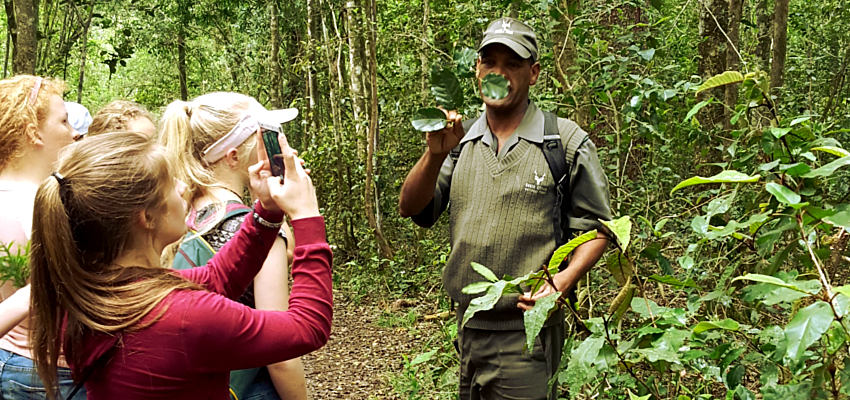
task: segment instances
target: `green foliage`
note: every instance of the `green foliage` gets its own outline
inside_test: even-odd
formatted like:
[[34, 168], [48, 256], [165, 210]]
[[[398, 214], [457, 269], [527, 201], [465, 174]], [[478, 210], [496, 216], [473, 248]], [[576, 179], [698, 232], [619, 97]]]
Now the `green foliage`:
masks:
[[737, 71], [727, 71], [719, 75], [712, 77], [704, 82], [703, 84], [698, 87], [696, 93], [697, 95], [704, 91], [712, 89], [718, 87], [736, 83], [740, 83], [744, 81], [744, 75]]
[[450, 68], [441, 68], [434, 66], [431, 71], [430, 81], [431, 87], [431, 93], [434, 97], [437, 103], [446, 110], [458, 110], [463, 107], [464, 99], [464, 95], [457, 76]]
[[414, 128], [418, 131], [425, 132], [437, 131], [446, 127], [447, 123], [446, 115], [442, 110], [435, 108], [420, 108], [417, 112], [415, 117], [411, 121]]
[[681, 182], [672, 189], [670, 193], [672, 193], [682, 188], [695, 185], [711, 183], [751, 183], [756, 182], [760, 179], [758, 175], [749, 176], [737, 171], [724, 171], [712, 177], [693, 177]]
[[483, 96], [494, 100], [498, 100], [507, 96], [509, 92], [509, 81], [504, 76], [494, 73], [490, 73], [481, 80], [481, 92]]
[[28, 256], [30, 248], [28, 242], [26, 246], [16, 246], [13, 241], [7, 244], [0, 243], [0, 284], [7, 281], [12, 283], [14, 287], [21, 288], [27, 285], [27, 281], [29, 277], [29, 271]]

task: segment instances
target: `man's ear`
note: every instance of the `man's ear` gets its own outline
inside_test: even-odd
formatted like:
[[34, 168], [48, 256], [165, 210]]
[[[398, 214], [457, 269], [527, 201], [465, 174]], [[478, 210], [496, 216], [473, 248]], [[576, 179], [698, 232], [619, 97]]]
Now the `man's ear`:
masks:
[[539, 62], [535, 62], [531, 67], [531, 74], [530, 85], [535, 85], [539, 77], [540, 71], [541, 71], [541, 67]]
[[239, 161], [238, 152], [236, 148], [231, 148], [227, 150], [227, 151], [223, 159], [231, 169], [239, 169], [240, 165], [239, 166]]

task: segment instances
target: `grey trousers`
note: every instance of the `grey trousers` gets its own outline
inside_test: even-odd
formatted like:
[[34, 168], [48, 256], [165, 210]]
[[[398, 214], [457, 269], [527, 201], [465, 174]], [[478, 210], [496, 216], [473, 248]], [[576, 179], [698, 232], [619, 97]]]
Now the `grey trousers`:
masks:
[[496, 331], [465, 328], [458, 332], [458, 349], [460, 353], [460, 383], [459, 388], [460, 400], [495, 400], [504, 399], [557, 400], [557, 385], [548, 391], [548, 382], [558, 368], [565, 339], [565, 323], [542, 328], [540, 335], [536, 338], [531, 355], [523, 349], [526, 342], [525, 331]]

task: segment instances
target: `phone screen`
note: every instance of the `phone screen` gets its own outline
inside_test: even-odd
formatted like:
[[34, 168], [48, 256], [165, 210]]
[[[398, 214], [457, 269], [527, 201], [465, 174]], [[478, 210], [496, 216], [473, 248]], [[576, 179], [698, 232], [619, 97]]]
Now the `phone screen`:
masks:
[[270, 163], [270, 168], [273, 176], [284, 176], [285, 169], [281, 155], [281, 150], [278, 139], [278, 136], [281, 131], [281, 126], [260, 122], [261, 135], [263, 139], [263, 143]]

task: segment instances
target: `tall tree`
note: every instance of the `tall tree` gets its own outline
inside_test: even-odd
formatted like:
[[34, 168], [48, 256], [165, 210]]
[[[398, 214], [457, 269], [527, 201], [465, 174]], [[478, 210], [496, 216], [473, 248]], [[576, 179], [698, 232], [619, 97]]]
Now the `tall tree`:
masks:
[[88, 16], [84, 24], [81, 47], [81, 52], [79, 76], [77, 92], [77, 102], [82, 104], [82, 98], [87, 56], [89, 28], [93, 19], [95, 4], [95, 0], [91, 0]]
[[789, 0], [776, 0], [775, 4], [774, 23], [773, 54], [771, 66], [771, 89], [783, 87], [784, 83], [784, 75], [787, 47], [787, 35], [789, 4]]
[[6, 15], [7, 29], [4, 60], [3, 73], [3, 79], [8, 75], [8, 63], [11, 54], [14, 61], [13, 50], [13, 46], [16, 41], [17, 31], [17, 26], [15, 21], [14, 6], [12, 0], [4, 0], [5, 11]]
[[431, 36], [429, 27], [430, 9], [429, 0], [422, 0], [423, 4], [423, 16], [422, 39], [422, 43], [420, 52], [421, 80], [421, 102], [424, 103], [426, 101], [429, 91], [428, 85], [429, 67], [430, 40]]
[[320, 107], [317, 106], [320, 99], [319, 92], [316, 68], [316, 49], [319, 42], [317, 27], [317, 0], [307, 0], [307, 29], [306, 42], [307, 64], [306, 64], [308, 95], [308, 116], [307, 125], [308, 129], [305, 132], [305, 141], [304, 146], [309, 148], [311, 141], [311, 136], [319, 134], [320, 130], [320, 119], [317, 111]]
[[14, 0], [14, 10], [17, 33], [14, 43], [15, 48], [14, 52], [13, 71], [16, 74], [27, 74], [34, 75], [36, 71], [37, 53], [37, 27], [35, 5], [34, 0]]
[[[363, 94], [363, 84], [362, 80], [364, 75], [362, 56], [363, 41], [361, 29], [362, 23], [360, 0], [348, 0], [346, 4], [349, 56], [349, 75], [351, 99], [353, 119], [355, 126], [356, 138], [365, 138], [363, 121], [365, 108]], [[358, 157], [362, 157], [363, 153], [361, 150], [362, 146], [358, 144]]]
[[757, 34], [756, 41], [756, 45], [754, 53], [756, 57], [756, 63], [760, 70], [765, 71], [770, 71], [770, 55], [771, 43], [773, 39], [773, 24], [774, 16], [773, 9], [770, 5], [770, 0], [758, 0], [756, 11]]
[[[369, 125], [367, 141], [366, 170], [364, 205], [370, 227], [373, 231], [384, 259], [393, 259], [393, 252], [384, 236], [380, 221], [379, 195], [375, 186], [374, 175], [378, 142], [378, 124], [379, 116], [377, 86], [377, 54], [376, 50], [377, 30], [377, 8], [375, 0], [366, 0], [365, 14], [367, 18], [367, 32], [366, 36], [368, 44], [365, 48], [368, 59], [369, 95], [370, 100], [369, 115]], [[374, 207], [371, 205], [374, 200]]]
[[[727, 27], [728, 4], [726, 0], [701, 0], [700, 15], [700, 34], [703, 39], [698, 46], [698, 50], [700, 58], [698, 66], [698, 73], [704, 80], [726, 71], [726, 42], [725, 31]], [[702, 113], [705, 126], [712, 127], [722, 125], [724, 116], [723, 102], [719, 101], [704, 108]], [[718, 100], [724, 99], [725, 91], [723, 87], [704, 92], [701, 97], [705, 98], [711, 96]]]
[[[726, 60], [726, 70], [739, 70], [739, 59], [740, 25], [743, 9], [743, 0], [729, 0], [728, 47], [727, 45]], [[725, 91], [724, 129], [731, 130], [731, 117], [738, 99], [739, 84], [727, 85]]]
[[277, 0], [270, 0], [269, 4], [270, 26], [270, 44], [271, 48], [269, 57], [269, 61], [272, 73], [270, 93], [270, 100], [271, 106], [275, 109], [279, 109], [283, 106], [281, 98], [281, 86], [282, 74], [280, 60], [280, 34], [278, 9]]

